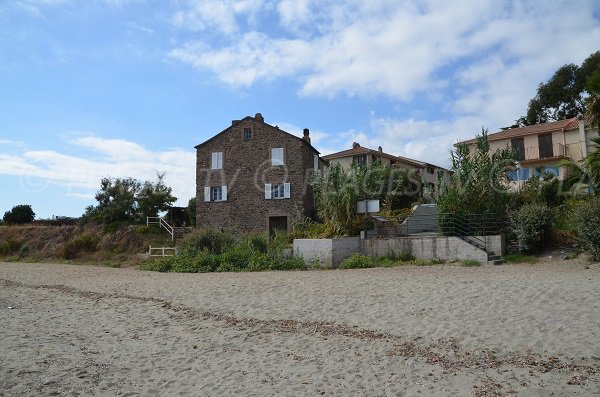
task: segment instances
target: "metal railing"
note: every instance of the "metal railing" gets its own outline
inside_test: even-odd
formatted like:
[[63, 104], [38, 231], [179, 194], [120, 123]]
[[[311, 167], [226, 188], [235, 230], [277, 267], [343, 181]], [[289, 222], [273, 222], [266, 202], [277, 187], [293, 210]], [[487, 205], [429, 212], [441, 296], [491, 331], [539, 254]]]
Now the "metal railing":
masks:
[[390, 217], [374, 216], [375, 226], [375, 237], [381, 237], [427, 235], [432, 235], [455, 236], [487, 252], [487, 236], [501, 233], [505, 228], [507, 224], [488, 214], [469, 214], [463, 215], [452, 213], [440, 213], [436, 214], [412, 215], [400, 217]]
[[147, 225], [154, 225], [152, 224], [158, 225], [166, 230], [171, 236], [171, 240], [174, 241], [175, 237], [175, 231], [174, 229], [167, 221], [160, 217], [147, 217]]
[[547, 151], [541, 150], [539, 146], [533, 146], [525, 148], [524, 159], [520, 159], [525, 161], [530, 160], [535, 160], [544, 158], [563, 157], [568, 157], [568, 148], [560, 143], [553, 143], [551, 150], [550, 150], [549, 146]]

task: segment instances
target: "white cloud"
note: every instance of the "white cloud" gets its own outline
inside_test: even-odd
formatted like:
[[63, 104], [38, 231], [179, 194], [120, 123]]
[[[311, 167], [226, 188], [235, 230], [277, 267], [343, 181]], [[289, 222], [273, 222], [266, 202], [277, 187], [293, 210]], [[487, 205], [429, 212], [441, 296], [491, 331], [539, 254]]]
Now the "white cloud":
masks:
[[185, 9], [177, 11], [170, 20], [175, 26], [195, 31], [202, 31], [210, 29], [219, 31], [228, 35], [238, 32], [238, 26], [237, 17], [241, 15], [246, 15], [247, 21], [252, 21], [257, 13], [261, 11], [263, 4], [263, 0], [188, 0], [184, 2]]
[[[484, 118], [493, 130], [509, 124], [524, 111], [539, 82], [546, 80], [557, 67], [568, 62], [578, 63], [595, 50], [600, 39], [600, 25], [594, 17], [594, 2], [579, 2], [576, 7], [566, 2], [536, 2], [456, 1], [452, 2], [420, 1], [399, 2], [388, 0], [359, 1], [351, 0], [316, 6], [311, 0], [293, 1], [284, 0], [276, 2], [275, 11], [280, 24], [289, 34], [276, 34], [268, 29], [244, 29], [242, 25], [231, 20], [230, 35], [214, 41], [196, 40], [172, 49], [170, 56], [200, 69], [212, 71], [221, 81], [234, 86], [249, 86], [258, 82], [284, 78], [299, 83], [298, 92], [303, 95], [332, 97], [338, 95], [370, 97], [383, 96], [393, 100], [408, 101], [418, 98], [443, 103], [443, 110], [452, 113], [451, 119], [466, 117]], [[235, 14], [230, 6], [229, 15], [260, 17], [246, 9]], [[269, 25], [270, 20], [266, 17], [257, 26]], [[268, 3], [262, 3], [263, 11], [268, 15]]]
[[47, 150], [42, 151], [28, 150], [15, 155], [0, 155], [0, 174], [19, 176], [21, 181], [21, 188], [30, 191], [38, 191], [48, 184], [55, 184], [64, 187], [66, 196], [89, 199], [99, 187], [100, 179], [107, 176], [114, 177], [131, 177], [141, 180], [155, 180], [157, 172], [165, 172], [165, 182], [173, 188], [173, 194], [179, 198], [178, 204], [187, 205], [187, 200], [195, 195], [195, 152], [176, 149], [161, 151], [151, 151], [133, 142], [124, 140], [106, 139], [94, 136], [74, 139], [66, 149], [76, 149], [78, 156]]

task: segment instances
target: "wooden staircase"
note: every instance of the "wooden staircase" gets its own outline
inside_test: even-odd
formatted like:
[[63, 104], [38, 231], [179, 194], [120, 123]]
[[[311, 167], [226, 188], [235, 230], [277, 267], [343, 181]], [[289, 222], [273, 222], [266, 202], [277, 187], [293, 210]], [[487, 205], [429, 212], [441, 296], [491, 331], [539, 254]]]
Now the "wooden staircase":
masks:
[[195, 228], [189, 227], [174, 227], [167, 222], [164, 218], [160, 217], [147, 217], [147, 225], [159, 225], [160, 229], [165, 229], [171, 237], [172, 242], [177, 238], [183, 238], [186, 234], [191, 232]]

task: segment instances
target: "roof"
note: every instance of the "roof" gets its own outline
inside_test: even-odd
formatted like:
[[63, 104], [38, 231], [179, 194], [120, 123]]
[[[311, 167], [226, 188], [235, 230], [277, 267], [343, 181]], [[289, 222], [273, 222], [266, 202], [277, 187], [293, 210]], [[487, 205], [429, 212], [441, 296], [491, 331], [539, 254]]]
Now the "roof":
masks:
[[[534, 135], [559, 131], [573, 130], [578, 128], [578, 121], [577, 116], [573, 118], [552, 122], [538, 124], [517, 128], [512, 128], [494, 133], [488, 135], [488, 140], [492, 141], [508, 139], [520, 137], [528, 135]], [[476, 139], [472, 139], [457, 143], [471, 144], [476, 142]]]
[[376, 150], [358, 145], [353, 148], [323, 156], [324, 159], [329, 161], [330, 160], [358, 155], [367, 154], [371, 154], [386, 158], [395, 161], [399, 161], [414, 165], [414, 166], [423, 167], [427, 164], [422, 162], [408, 158], [400, 156], [396, 156]]
[[195, 146], [196, 150], [197, 149], [206, 144], [210, 142], [218, 136], [227, 132], [233, 127], [243, 121], [253, 120], [254, 122], [261, 123], [279, 131], [301, 141], [305, 144], [312, 150], [318, 154], [321, 154], [318, 150], [307, 141], [302, 138], [290, 133], [283, 130], [278, 127], [265, 123], [261, 116], [260, 121], [257, 117], [247, 116], [242, 119], [234, 121], [231, 126], [228, 127], [207, 140]]

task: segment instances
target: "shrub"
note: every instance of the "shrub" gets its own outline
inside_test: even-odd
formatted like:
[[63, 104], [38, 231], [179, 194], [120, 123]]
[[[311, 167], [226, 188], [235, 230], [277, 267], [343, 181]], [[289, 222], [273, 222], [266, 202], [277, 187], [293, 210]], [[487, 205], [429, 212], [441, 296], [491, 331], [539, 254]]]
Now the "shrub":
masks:
[[205, 230], [193, 233], [186, 237], [181, 246], [182, 252], [195, 253], [201, 251], [205, 251], [215, 255], [218, 255], [232, 248], [235, 244], [235, 238], [231, 233], [211, 230]]
[[8, 224], [23, 224], [33, 222], [35, 215], [30, 205], [18, 205], [13, 207], [10, 211], [6, 211], [3, 218], [3, 221]]
[[271, 266], [271, 270], [307, 270], [308, 268], [303, 259], [298, 256], [293, 256], [289, 258], [274, 259]]
[[596, 261], [600, 260], [600, 197], [594, 197], [585, 202], [575, 210], [575, 222], [580, 244], [584, 251], [591, 255], [592, 259]]
[[517, 240], [517, 244], [519, 252], [529, 252], [538, 248], [542, 247], [549, 238], [554, 216], [553, 215], [553, 210], [544, 204], [526, 204], [517, 210], [510, 213], [510, 221], [512, 230]]
[[339, 269], [348, 269], [367, 268], [371, 268], [375, 266], [375, 261], [371, 257], [360, 254], [355, 253], [350, 257], [346, 259], [340, 264]]
[[11, 236], [8, 236], [4, 242], [0, 242], [0, 255], [4, 256], [13, 254], [20, 250], [23, 245], [23, 242]]
[[466, 259], [461, 261], [462, 266], [469, 267], [474, 267], [481, 266], [481, 262], [477, 260], [470, 259]]
[[163, 258], [152, 259], [146, 260], [140, 264], [140, 269], [148, 271], [167, 272], [171, 271], [172, 267], [173, 267], [174, 257], [161, 257]]
[[503, 256], [502, 258], [505, 262], [512, 263], [535, 263], [539, 260], [535, 257], [527, 255], [516, 253], [518, 254], [512, 254]]
[[66, 259], [74, 259], [78, 257], [81, 252], [94, 252], [98, 244], [98, 240], [97, 237], [88, 234], [84, 234], [66, 243], [63, 248], [63, 257]]

